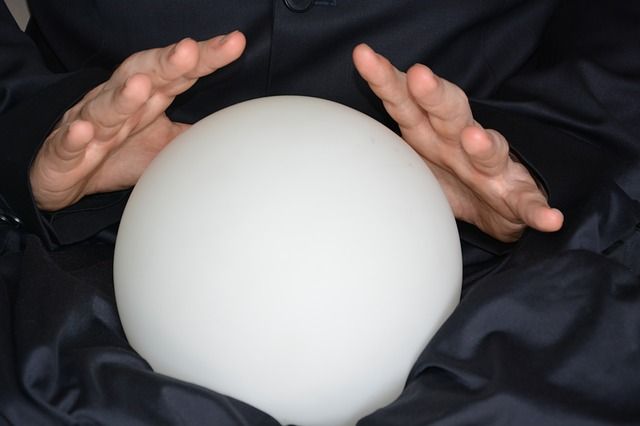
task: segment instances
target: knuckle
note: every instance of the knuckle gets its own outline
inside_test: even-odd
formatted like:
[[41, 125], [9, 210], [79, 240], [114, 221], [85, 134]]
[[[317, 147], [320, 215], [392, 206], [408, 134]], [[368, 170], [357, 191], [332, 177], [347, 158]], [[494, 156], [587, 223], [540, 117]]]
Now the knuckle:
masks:
[[458, 102], [462, 104], [469, 105], [469, 100], [467, 95], [465, 91], [458, 86], [454, 85], [457, 98], [458, 98]]

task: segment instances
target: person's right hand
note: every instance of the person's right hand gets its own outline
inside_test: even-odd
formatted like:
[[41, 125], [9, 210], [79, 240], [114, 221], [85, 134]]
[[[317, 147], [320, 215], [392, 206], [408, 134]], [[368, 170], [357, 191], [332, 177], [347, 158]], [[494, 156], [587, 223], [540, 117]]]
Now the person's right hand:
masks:
[[164, 48], [147, 50], [132, 55], [119, 66], [109, 80], [95, 88], [66, 113], [46, 140], [36, 157], [30, 171], [30, 182], [37, 207], [50, 211], [58, 210], [76, 202], [86, 195], [123, 189], [134, 185], [146, 167], [161, 149], [190, 125], [170, 121], [164, 112], [175, 97], [188, 89], [201, 77], [207, 75], [237, 59], [243, 52], [246, 42], [243, 33], [233, 32], [225, 36], [219, 36], [202, 42], [186, 39]]

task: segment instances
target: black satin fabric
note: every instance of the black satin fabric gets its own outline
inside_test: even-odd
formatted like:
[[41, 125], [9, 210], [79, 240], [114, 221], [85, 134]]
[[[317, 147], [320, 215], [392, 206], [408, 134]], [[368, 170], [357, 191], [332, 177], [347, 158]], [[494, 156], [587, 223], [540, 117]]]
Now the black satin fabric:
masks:
[[40, 240], [32, 236], [19, 236], [15, 230], [2, 230], [4, 244], [0, 265], [0, 311], [2, 315], [0, 338], [0, 424], [23, 425], [174, 425], [250, 425], [275, 424], [269, 416], [230, 398], [153, 373], [146, 362], [129, 347], [120, 324], [115, 303], [111, 275], [113, 246], [96, 241], [54, 253], [45, 250]]
[[581, 250], [566, 251], [557, 256], [540, 258], [536, 263], [513, 268], [506, 265], [499, 265], [487, 276], [477, 281], [466, 293], [459, 306], [420, 357], [399, 400], [363, 421], [366, 425], [436, 424], [547, 425], [631, 425], [640, 423], [638, 400], [640, 389], [638, 340], [640, 331], [640, 286], [637, 263], [640, 240], [638, 235], [627, 242], [635, 272], [612, 259]]
[[[460, 224], [464, 259], [464, 283], [462, 301], [416, 362], [400, 398], [361, 420], [360, 425], [640, 425], [640, 90], [640, 49], [638, 31], [640, 7], [633, 1], [586, 2], [582, 1], [348, 0], [317, 2], [308, 13], [291, 13], [281, 1], [227, 1], [117, 0], [88, 2], [32, 0], [34, 18], [28, 39], [9, 24], [8, 12], [0, 5], [0, 304], [0, 425], [277, 425], [271, 417], [242, 402], [153, 372], [126, 342], [115, 307], [111, 269], [115, 229], [127, 192], [94, 196], [58, 213], [44, 214], [35, 208], [28, 183], [28, 168], [33, 155], [59, 117], [88, 90], [105, 79], [116, 64], [133, 51], [168, 44], [184, 36], [203, 38], [240, 27], [248, 36], [247, 52], [237, 63], [203, 80], [176, 101], [169, 112], [174, 119], [191, 122], [223, 106], [254, 97], [275, 94], [304, 94], [332, 99], [356, 108], [393, 127], [393, 123], [353, 69], [349, 52], [357, 42], [367, 41], [403, 69], [416, 62], [424, 62], [468, 91], [476, 120], [503, 133], [516, 153], [545, 186], [553, 205], [562, 208], [566, 221], [560, 233], [544, 234], [529, 230], [515, 245], [500, 244], [466, 224]], [[22, 225], [1, 219], [19, 217]]]
[[[393, 403], [362, 419], [359, 425], [612, 425], [640, 425], [640, 262], [640, 228], [636, 230], [604, 255], [578, 248], [560, 250], [551, 256], [543, 245], [535, 261], [516, 261], [532, 249], [525, 243], [536, 236], [530, 232], [509, 256], [496, 256], [464, 243], [465, 279], [462, 301], [416, 362], [401, 396]], [[52, 253], [37, 238], [3, 228], [0, 285], [0, 420], [13, 425], [56, 425], [85, 424], [118, 425], [277, 425], [271, 417], [241, 402], [207, 390], [153, 373], [145, 361], [128, 345], [117, 315], [111, 278], [112, 245], [97, 240]]]

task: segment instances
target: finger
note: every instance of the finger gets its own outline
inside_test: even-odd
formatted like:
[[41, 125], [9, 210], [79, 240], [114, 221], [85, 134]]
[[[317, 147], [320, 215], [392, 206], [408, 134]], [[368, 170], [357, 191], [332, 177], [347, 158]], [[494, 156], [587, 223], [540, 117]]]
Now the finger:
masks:
[[150, 49], [136, 53], [128, 57], [116, 70], [110, 79], [106, 84], [106, 89], [112, 89], [120, 86], [133, 75], [138, 74], [142, 74], [147, 75], [151, 82], [153, 88], [157, 89], [175, 81], [176, 79], [183, 78], [184, 74], [192, 70], [197, 65], [199, 52], [198, 44], [194, 39], [186, 38], [178, 42], [162, 48]]
[[80, 110], [80, 118], [95, 125], [95, 138], [103, 140], [108, 139], [116, 133], [125, 122], [138, 112], [149, 98], [151, 94], [151, 81], [146, 75], [140, 74], [135, 74], [128, 79], [122, 86], [116, 89], [106, 90], [91, 100]]
[[58, 163], [68, 163], [75, 162], [83, 158], [87, 147], [94, 135], [94, 129], [92, 124], [86, 121], [78, 120], [69, 124], [64, 131], [58, 133], [59, 137], [53, 139], [49, 144]]
[[435, 131], [448, 139], [458, 141], [459, 134], [466, 127], [474, 123], [467, 96], [459, 87], [437, 76], [426, 66], [418, 64], [411, 67], [407, 72], [407, 82], [410, 93], [421, 107], [428, 113], [429, 119]]
[[357, 70], [367, 82], [372, 90], [382, 101], [387, 111], [404, 131], [418, 128], [427, 122], [423, 112], [410, 96], [407, 88], [405, 75], [394, 67], [387, 59], [377, 53], [365, 44], [360, 44], [353, 50], [353, 60]]
[[186, 74], [186, 77], [192, 79], [201, 77], [210, 74], [234, 61], [240, 57], [244, 50], [246, 45], [246, 38], [240, 31], [234, 31], [228, 34], [215, 37], [212, 39], [198, 43], [199, 55], [199, 59], [195, 68]]
[[510, 160], [509, 153], [509, 146], [507, 141], [500, 133], [493, 130], [486, 130], [477, 125], [466, 127], [461, 134], [461, 142], [463, 149], [467, 154], [472, 166], [479, 172], [485, 175], [492, 177], [500, 175], [505, 171]]
[[145, 52], [141, 52], [141, 58], [139, 66], [139, 72], [149, 76], [151, 83], [153, 92], [159, 92], [169, 97], [173, 97], [182, 92], [192, 85], [196, 81], [186, 77], [186, 75], [194, 70], [198, 63], [200, 53], [200, 49], [198, 43], [192, 39], [186, 38], [171, 46], [160, 49], [155, 49]]
[[238, 58], [243, 51], [246, 44], [245, 36], [238, 31], [234, 32], [205, 41], [199, 43], [189, 38], [184, 39], [179, 42], [164, 48], [152, 49], [135, 54], [128, 58], [115, 72], [112, 81], [116, 84], [134, 73], [140, 73], [148, 75], [151, 80], [153, 90], [161, 90], [168, 96], [175, 96], [189, 88], [194, 83], [196, 78], [208, 74]]
[[528, 226], [539, 231], [546, 232], [555, 232], [561, 228], [564, 220], [563, 214], [557, 209], [550, 208], [547, 204], [541, 201], [527, 207], [527, 214], [524, 216], [525, 222]]
[[545, 232], [553, 232], [559, 230], [562, 226], [564, 220], [564, 216], [558, 209], [550, 208], [546, 199], [542, 193], [536, 188], [531, 187], [529, 190], [518, 193], [512, 192], [516, 198], [512, 204], [515, 209], [516, 215], [521, 218], [526, 225], [534, 229]]

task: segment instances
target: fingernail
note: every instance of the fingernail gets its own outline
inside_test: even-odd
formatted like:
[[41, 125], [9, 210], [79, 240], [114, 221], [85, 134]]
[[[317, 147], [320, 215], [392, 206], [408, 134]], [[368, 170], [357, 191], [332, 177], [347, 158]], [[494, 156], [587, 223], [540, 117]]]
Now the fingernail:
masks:
[[219, 44], [222, 45], [228, 40], [229, 36], [230, 36], [236, 32], [238, 31], [236, 30], [235, 30], [231, 32], [222, 36], [219, 41]]

